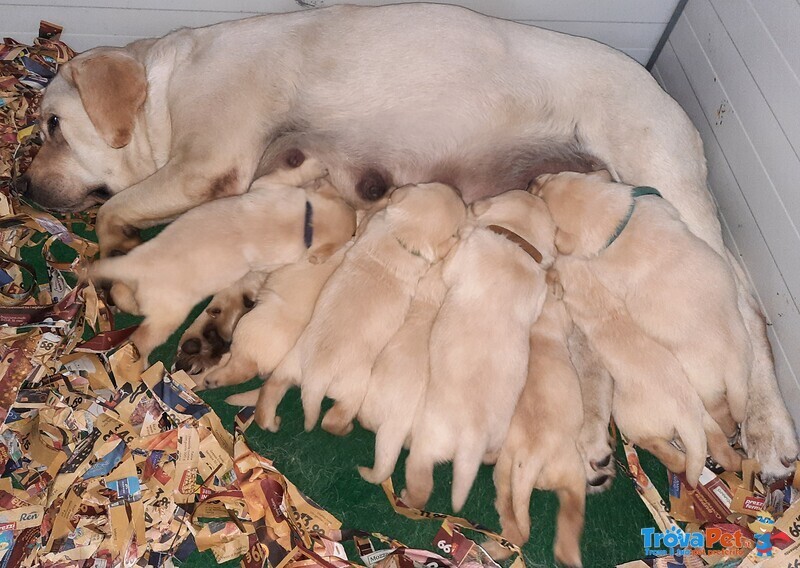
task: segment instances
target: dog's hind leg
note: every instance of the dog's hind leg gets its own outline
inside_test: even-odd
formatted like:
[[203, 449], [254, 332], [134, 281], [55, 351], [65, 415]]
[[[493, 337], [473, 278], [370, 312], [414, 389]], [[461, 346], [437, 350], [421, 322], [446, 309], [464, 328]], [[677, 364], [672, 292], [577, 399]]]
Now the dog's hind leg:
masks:
[[572, 568], [580, 568], [582, 565], [580, 549], [580, 542], [584, 527], [586, 494], [584, 476], [575, 476], [568, 485], [556, 491], [559, 501], [559, 507], [556, 524], [556, 533], [554, 547], [554, 556], [559, 565]]
[[424, 508], [428, 501], [433, 489], [433, 470], [435, 460], [425, 452], [420, 452], [412, 442], [411, 450], [406, 461], [406, 486], [400, 497], [410, 506], [419, 509]]
[[319, 420], [322, 402], [325, 396], [327, 384], [319, 380], [313, 380], [313, 375], [311, 380], [304, 380], [301, 386], [301, 400], [305, 417], [304, 424], [305, 431], [309, 432], [313, 430]]
[[452, 506], [455, 512], [460, 511], [466, 501], [471, 488], [476, 477], [484, 456], [486, 452], [486, 448], [481, 437], [476, 436], [467, 443], [463, 442], [459, 445], [454, 458], [453, 463]]
[[[502, 532], [502, 537], [514, 544], [521, 546], [527, 539], [520, 530], [515, 517], [512, 500], [511, 477], [514, 459], [507, 453], [501, 452], [494, 469], [493, 476], [496, 492], [495, 507], [498, 513]], [[499, 561], [504, 560], [510, 556], [511, 551], [492, 540], [487, 540], [482, 545], [494, 560]]]
[[359, 467], [358, 470], [362, 478], [371, 483], [380, 484], [391, 476], [402, 448], [407, 432], [391, 423], [384, 423], [379, 427], [376, 435], [375, 450], [375, 458], [373, 468]]
[[152, 350], [164, 343], [175, 330], [182, 324], [192, 307], [173, 304], [168, 304], [155, 309], [148, 309], [149, 314], [142, 323], [131, 336], [131, 339], [136, 346], [143, 360], [147, 361]]
[[280, 424], [280, 418], [277, 414], [277, 407], [293, 383], [287, 378], [274, 375], [265, 381], [264, 385], [261, 387], [256, 405], [255, 419], [257, 423], [261, 428], [274, 432], [278, 431]]

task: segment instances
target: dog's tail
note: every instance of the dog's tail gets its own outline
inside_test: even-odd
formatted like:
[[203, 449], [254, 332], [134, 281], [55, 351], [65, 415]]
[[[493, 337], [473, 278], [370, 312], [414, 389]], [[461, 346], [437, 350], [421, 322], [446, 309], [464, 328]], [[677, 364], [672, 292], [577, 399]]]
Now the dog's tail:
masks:
[[517, 525], [522, 535], [527, 538], [530, 533], [530, 517], [529, 513], [531, 496], [534, 488], [544, 466], [544, 460], [539, 455], [531, 455], [525, 452], [519, 452], [515, 457], [512, 466], [511, 483], [512, 507]]
[[394, 469], [407, 434], [408, 433], [390, 423], [384, 423], [378, 429], [375, 446], [375, 458], [373, 468], [359, 467], [358, 470], [363, 479], [371, 483], [377, 484], [381, 483], [390, 477]]
[[686, 466], [685, 475], [690, 487], [695, 488], [698, 482], [704, 466], [707, 453], [707, 442], [704, 430], [691, 420], [681, 421], [677, 428], [677, 432], [683, 445], [686, 456]]
[[476, 477], [486, 450], [483, 438], [479, 436], [475, 436], [470, 442], [461, 444], [456, 451], [453, 463], [452, 506], [455, 512], [460, 511], [467, 499], [469, 492]]

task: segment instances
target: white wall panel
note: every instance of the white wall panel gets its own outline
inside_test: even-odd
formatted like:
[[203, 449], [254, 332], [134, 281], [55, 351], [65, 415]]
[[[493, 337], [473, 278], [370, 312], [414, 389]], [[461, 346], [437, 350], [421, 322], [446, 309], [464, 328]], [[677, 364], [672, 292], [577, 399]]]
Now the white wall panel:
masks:
[[[38, 27], [39, 20], [44, 19], [65, 26], [64, 40], [79, 51], [100, 45], [124, 45], [138, 38], [160, 36], [180, 26], [200, 26], [268, 12], [284, 12], [302, 9], [306, 6], [320, 6], [343, 3], [337, 0], [175, 0], [168, 2], [153, 0], [18, 0], [14, 2], [0, 2], [0, 36], [8, 36], [30, 43]], [[649, 58], [678, 0], [607, 0], [600, 2], [581, 0], [456, 0], [451, 2], [498, 17], [516, 20], [575, 35], [590, 37], [619, 49], [643, 63]], [[348, 3], [371, 5], [390, 3], [378, 0], [357, 0]]]
[[[800, 48], [797, 33], [800, 28], [800, 10], [797, 2], [749, 2], [745, 0], [691, 0], [656, 64], [654, 75], [687, 111], [704, 138], [709, 170], [709, 183], [720, 208], [727, 243], [743, 261], [770, 321], [770, 337], [774, 347], [780, 386], [796, 422], [800, 427], [800, 310], [797, 305], [800, 298], [800, 192], [799, 124], [796, 100], [800, 100], [800, 86], [797, 76]], [[784, 12], [777, 11], [778, 5], [784, 5]]]

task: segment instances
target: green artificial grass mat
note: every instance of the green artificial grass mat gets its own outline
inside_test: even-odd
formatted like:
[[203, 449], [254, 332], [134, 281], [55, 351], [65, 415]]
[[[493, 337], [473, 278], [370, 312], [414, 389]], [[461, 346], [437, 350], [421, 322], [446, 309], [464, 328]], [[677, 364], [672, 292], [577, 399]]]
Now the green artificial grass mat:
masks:
[[[433, 538], [441, 525], [435, 521], [415, 521], [395, 514], [381, 487], [367, 483], [359, 476], [356, 466], [373, 464], [374, 435], [358, 427], [346, 437], [335, 437], [318, 428], [309, 433], [304, 432], [299, 390], [292, 389], [278, 408], [282, 421], [279, 433], [262, 432], [255, 424], [247, 431], [248, 442], [255, 451], [274, 461], [274, 465], [304, 493], [343, 522], [343, 526], [391, 536], [411, 547], [433, 550]], [[652, 518], [635, 491], [632, 481], [620, 471], [608, 492], [587, 497], [586, 524], [582, 542], [583, 563], [586, 568], [607, 568], [644, 556], [640, 528], [655, 526]], [[531, 540], [522, 548], [528, 567], [555, 567], [552, 550], [557, 502], [554, 493], [536, 491], [531, 502], [532, 529]], [[465, 507], [459, 515], [499, 532], [498, 518], [493, 506], [494, 492], [491, 466], [482, 466]], [[227, 405], [223, 400], [231, 394], [256, 388], [262, 383], [254, 379], [245, 384], [200, 392], [201, 396], [219, 416], [224, 426], [232, 431], [237, 408]], [[427, 507], [430, 511], [450, 513], [450, 489], [452, 477], [450, 463], [436, 467], [434, 493]], [[182, 328], [174, 333], [167, 343], [154, 351], [150, 361], [160, 360], [169, 368], [172, 364], [181, 333], [204, 307], [202, 303], [196, 308]], [[666, 470], [655, 458], [639, 450], [642, 465], [664, 498], [668, 495]], [[212, 554], [196, 552], [182, 565], [193, 568], [218, 566]], [[24, 259], [36, 266], [40, 282], [47, 276], [37, 246], [24, 251]], [[404, 452], [393, 477], [397, 492], [404, 486]], [[123, 328], [137, 323], [140, 319], [123, 313], [115, 316], [116, 327]], [[53, 247], [57, 257], [74, 255], [67, 247]], [[361, 563], [352, 546], [347, 549], [351, 561]], [[618, 442], [617, 457], [624, 461], [624, 452]], [[468, 536], [481, 542], [481, 535], [467, 532]], [[239, 560], [227, 562], [223, 566], [239, 566]]]

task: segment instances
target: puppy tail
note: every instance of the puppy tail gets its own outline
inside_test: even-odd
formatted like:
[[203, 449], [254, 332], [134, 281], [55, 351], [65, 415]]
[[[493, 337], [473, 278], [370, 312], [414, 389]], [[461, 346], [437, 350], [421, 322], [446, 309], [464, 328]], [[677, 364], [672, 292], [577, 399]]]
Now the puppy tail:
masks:
[[235, 406], [244, 407], [255, 406], [258, 400], [260, 388], [258, 388], [253, 390], [235, 394], [228, 397], [224, 400], [227, 404]]
[[704, 430], [697, 424], [691, 425], [692, 421], [685, 421], [678, 427], [677, 432], [683, 444], [686, 456], [686, 465], [685, 476], [691, 488], [695, 488], [698, 482], [704, 467], [707, 453], [707, 442]]
[[476, 477], [481, 464], [485, 450], [485, 446], [482, 438], [476, 437], [471, 443], [467, 443], [460, 445], [456, 452], [453, 462], [452, 507], [455, 512], [459, 512], [465, 503], [472, 485]]
[[384, 424], [378, 428], [375, 447], [375, 461], [372, 469], [364, 467], [359, 467], [358, 470], [362, 478], [371, 483], [379, 484], [389, 478], [394, 470], [399, 455], [401, 451], [407, 433], [390, 423]]
[[540, 457], [517, 454], [512, 465], [511, 483], [512, 507], [515, 519], [521, 533], [527, 541], [530, 532], [530, 501], [533, 489], [544, 465], [543, 461]]

